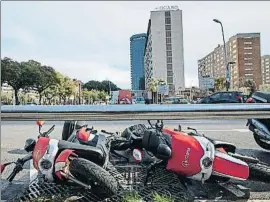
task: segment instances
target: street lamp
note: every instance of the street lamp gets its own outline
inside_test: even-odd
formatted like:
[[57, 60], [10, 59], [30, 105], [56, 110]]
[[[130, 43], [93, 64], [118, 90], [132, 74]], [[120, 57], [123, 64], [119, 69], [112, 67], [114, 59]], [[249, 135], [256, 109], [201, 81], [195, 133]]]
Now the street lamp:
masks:
[[225, 63], [226, 67], [225, 65], [226, 71], [226, 86], [227, 92], [230, 86], [230, 76], [229, 65], [230, 65], [227, 61], [226, 45], [225, 40], [224, 31], [222, 22], [217, 19], [213, 19], [213, 21], [221, 25], [222, 34], [224, 47], [224, 53]]

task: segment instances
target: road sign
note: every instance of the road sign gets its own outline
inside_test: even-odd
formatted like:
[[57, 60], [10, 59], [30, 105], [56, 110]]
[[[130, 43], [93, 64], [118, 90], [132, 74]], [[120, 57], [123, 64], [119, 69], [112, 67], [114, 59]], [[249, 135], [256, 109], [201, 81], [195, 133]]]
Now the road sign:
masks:
[[168, 95], [169, 91], [169, 86], [167, 85], [162, 85], [158, 86], [158, 93], [161, 94]]

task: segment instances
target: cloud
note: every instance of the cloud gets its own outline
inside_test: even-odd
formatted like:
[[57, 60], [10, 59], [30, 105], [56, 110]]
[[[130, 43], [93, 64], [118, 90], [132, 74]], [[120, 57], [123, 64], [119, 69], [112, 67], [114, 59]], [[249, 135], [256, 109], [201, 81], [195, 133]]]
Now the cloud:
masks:
[[[129, 37], [134, 34], [146, 32], [151, 10], [163, 4], [162, 2], [82, 2], [71, 1], [67, 2], [33, 2], [7, 2], [2, 2], [2, 42], [1, 47], [3, 56], [8, 56], [18, 60], [35, 59], [52, 66], [58, 71], [85, 81], [89, 79], [103, 79], [107, 77], [123, 88], [130, 88], [130, 68]], [[270, 54], [270, 29], [268, 25], [270, 17], [269, 8], [270, 2], [178, 2], [166, 2], [165, 5], [178, 5], [183, 11], [184, 45], [186, 87], [190, 85], [192, 79], [194, 84], [198, 84], [197, 73], [197, 60], [203, 57], [215, 48], [217, 44], [222, 42], [220, 27], [211, 20], [216, 17], [223, 22], [225, 31], [226, 39], [237, 33], [246, 32], [261, 32], [261, 44], [262, 54]]]

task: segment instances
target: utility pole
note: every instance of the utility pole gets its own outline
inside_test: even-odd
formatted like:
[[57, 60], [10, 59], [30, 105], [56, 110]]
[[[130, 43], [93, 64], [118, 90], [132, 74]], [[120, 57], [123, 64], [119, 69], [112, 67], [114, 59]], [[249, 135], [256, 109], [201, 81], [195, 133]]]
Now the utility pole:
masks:
[[227, 60], [227, 53], [225, 39], [223, 26], [222, 22], [217, 19], [213, 19], [213, 21], [221, 25], [222, 36], [223, 40], [224, 50], [225, 66], [226, 70], [226, 89], [228, 92], [230, 85], [230, 71], [229, 69], [230, 65]]

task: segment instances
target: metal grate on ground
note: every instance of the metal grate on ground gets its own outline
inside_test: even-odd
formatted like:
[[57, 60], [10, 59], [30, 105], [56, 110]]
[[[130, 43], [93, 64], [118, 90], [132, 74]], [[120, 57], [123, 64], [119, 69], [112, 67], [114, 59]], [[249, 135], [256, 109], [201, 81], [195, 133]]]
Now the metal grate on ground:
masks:
[[153, 177], [153, 181], [146, 186], [143, 185], [146, 175], [146, 169], [137, 165], [119, 165], [117, 166], [109, 165], [108, 170], [118, 181], [122, 186], [118, 194], [109, 199], [105, 199], [92, 193], [89, 191], [82, 191], [81, 187], [76, 186], [60, 185], [48, 182], [40, 183], [37, 181], [31, 184], [27, 190], [13, 201], [27, 201], [46, 195], [61, 195], [66, 197], [71, 196], [78, 196], [76, 201], [81, 202], [89, 201], [96, 202], [106, 201], [109, 202], [118, 202], [122, 201], [123, 197], [126, 193], [131, 191], [136, 192], [141, 197], [143, 201], [153, 201], [153, 194], [157, 193], [160, 195], [164, 195], [169, 196], [175, 200], [173, 201], [193, 201], [196, 199], [235, 199], [235, 196], [223, 187], [219, 186], [216, 184], [208, 184], [202, 185], [197, 182], [193, 182], [193, 184], [188, 186], [188, 190], [184, 190], [175, 174], [158, 169]]

